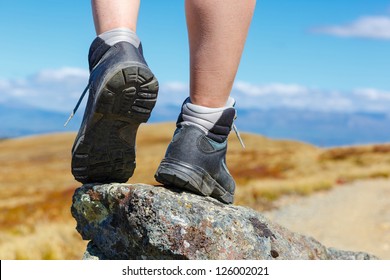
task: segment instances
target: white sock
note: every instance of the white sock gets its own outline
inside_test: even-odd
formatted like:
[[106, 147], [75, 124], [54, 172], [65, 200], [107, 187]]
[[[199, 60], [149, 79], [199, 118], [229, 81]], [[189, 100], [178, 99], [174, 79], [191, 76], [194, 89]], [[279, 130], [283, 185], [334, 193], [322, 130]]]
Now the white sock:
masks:
[[217, 122], [221, 117], [224, 111], [229, 108], [234, 108], [235, 100], [230, 96], [228, 100], [224, 107], [216, 108], [211, 108], [190, 103], [189, 97], [184, 103], [182, 109], [182, 117], [185, 122], [190, 122], [198, 125], [202, 127], [207, 130], [211, 130]]
[[106, 44], [112, 46], [119, 42], [123, 41], [131, 43], [131, 44], [137, 48], [139, 47], [140, 41], [140, 40], [135, 32], [130, 29], [126, 28], [117, 28], [105, 32], [97, 36], [104, 40]]
[[191, 102], [189, 98], [186, 100], [185, 105], [187, 105], [190, 109], [194, 111], [202, 114], [206, 114], [216, 112], [220, 112], [226, 109], [227, 108], [234, 107], [235, 101], [232, 97], [229, 97], [227, 102], [225, 106], [224, 107], [216, 108], [212, 108], [194, 104], [192, 103]]

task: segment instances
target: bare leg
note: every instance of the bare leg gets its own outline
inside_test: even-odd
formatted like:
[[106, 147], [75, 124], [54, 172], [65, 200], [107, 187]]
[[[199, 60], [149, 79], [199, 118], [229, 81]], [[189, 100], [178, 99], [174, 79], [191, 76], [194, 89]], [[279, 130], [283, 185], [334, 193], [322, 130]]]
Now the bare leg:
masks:
[[209, 107], [222, 107], [225, 105], [230, 93], [238, 67], [255, 5], [256, 0], [244, 0], [240, 1], [234, 0], [186, 0], [186, 11], [190, 50], [190, 97], [193, 104]]
[[128, 28], [135, 32], [136, 32], [136, 28], [139, 8], [140, 4], [140, 0], [92, 0], [92, 7], [96, 33], [99, 35], [104, 32], [117, 28]]

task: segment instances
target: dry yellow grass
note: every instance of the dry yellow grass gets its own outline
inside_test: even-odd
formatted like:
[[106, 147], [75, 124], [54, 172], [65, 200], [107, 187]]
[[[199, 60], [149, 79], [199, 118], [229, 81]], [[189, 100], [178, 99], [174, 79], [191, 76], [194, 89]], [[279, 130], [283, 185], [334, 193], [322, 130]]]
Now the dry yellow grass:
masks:
[[[71, 198], [74, 191], [80, 184], [74, 180], [70, 172], [70, 152], [75, 133], [62, 133], [64, 134], [45, 135], [0, 141], [0, 214], [0, 259], [79, 259], [84, 251], [86, 244], [75, 231], [75, 223], [70, 213]], [[237, 181], [236, 204], [249, 206], [259, 210], [272, 207], [272, 201], [283, 195], [292, 193], [306, 195], [314, 191], [326, 189], [338, 184], [361, 178], [386, 177], [390, 176], [390, 144], [324, 149], [303, 143], [291, 141], [272, 140], [258, 135], [242, 134], [247, 148], [243, 150], [234, 135], [230, 138], [227, 160], [229, 168]], [[137, 168], [129, 183], [138, 182], [156, 184], [153, 176], [174, 131], [174, 123], [141, 126], [137, 140]]]

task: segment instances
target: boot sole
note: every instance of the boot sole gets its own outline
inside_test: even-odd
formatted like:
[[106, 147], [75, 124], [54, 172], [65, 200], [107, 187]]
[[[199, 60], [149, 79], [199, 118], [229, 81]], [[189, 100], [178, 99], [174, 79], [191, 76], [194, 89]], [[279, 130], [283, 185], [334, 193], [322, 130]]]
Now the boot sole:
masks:
[[212, 178], [210, 174], [200, 167], [191, 165], [181, 161], [170, 159], [163, 159], [155, 175], [155, 179], [163, 185], [171, 186], [190, 191], [203, 196], [210, 196], [226, 204], [232, 204], [235, 196], [226, 190]]
[[75, 140], [80, 141], [73, 152], [72, 157], [72, 172], [76, 180], [84, 184], [89, 183], [126, 182], [133, 174], [136, 166], [135, 159], [135, 152], [136, 134], [140, 124], [148, 121], [157, 98], [158, 90], [158, 82], [149, 68], [136, 64], [123, 66], [104, 82], [98, 93], [94, 108], [85, 124], [79, 130], [85, 130], [83, 139]]

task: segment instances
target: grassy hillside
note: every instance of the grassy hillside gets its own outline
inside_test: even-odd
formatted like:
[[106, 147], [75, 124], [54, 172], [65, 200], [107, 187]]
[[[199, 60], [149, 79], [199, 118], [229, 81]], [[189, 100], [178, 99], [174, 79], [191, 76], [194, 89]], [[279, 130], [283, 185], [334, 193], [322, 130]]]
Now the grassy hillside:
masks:
[[[70, 214], [71, 197], [74, 191], [80, 184], [74, 180], [70, 172], [70, 151], [76, 134], [70, 133], [12, 139], [7, 139], [0, 141], [0, 224], [0, 259], [80, 259], [86, 244], [75, 230], [75, 223]], [[305, 195], [317, 190], [321, 190], [359, 178], [384, 177], [390, 176], [390, 144], [328, 149], [323, 149], [303, 143], [290, 141], [277, 141], [256, 135], [242, 134], [247, 148], [243, 150], [233, 133], [229, 142], [228, 165], [237, 182], [236, 204], [245, 205], [261, 210], [272, 207], [272, 202], [280, 196], [293, 193]], [[137, 143], [137, 168], [129, 183], [138, 182], [156, 184], [153, 175], [164, 154], [174, 129], [173, 123], [141, 126]]]

